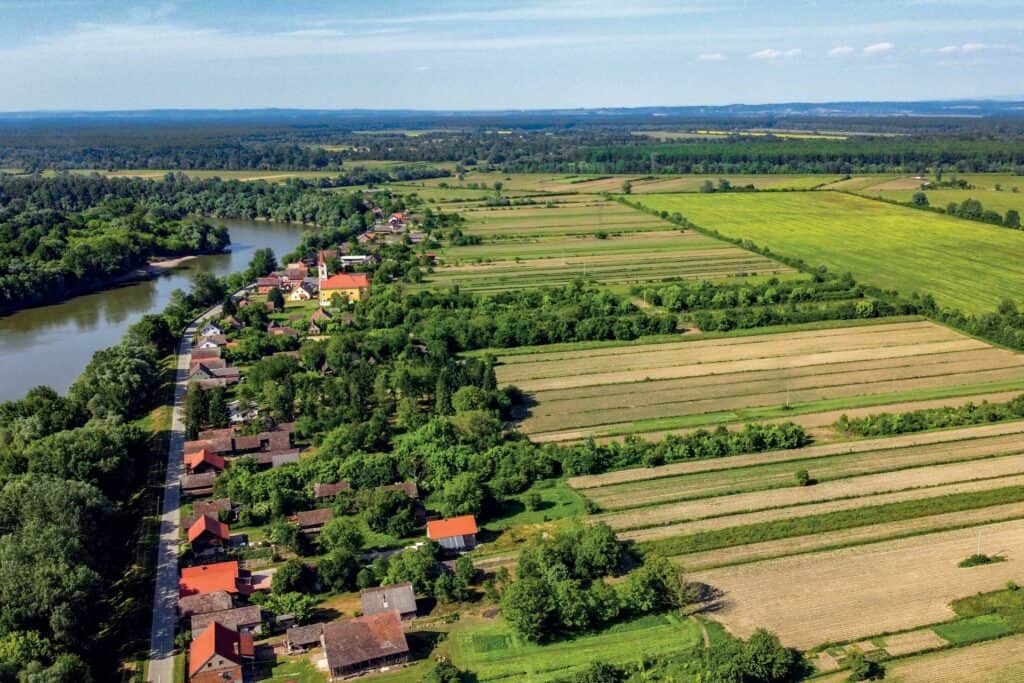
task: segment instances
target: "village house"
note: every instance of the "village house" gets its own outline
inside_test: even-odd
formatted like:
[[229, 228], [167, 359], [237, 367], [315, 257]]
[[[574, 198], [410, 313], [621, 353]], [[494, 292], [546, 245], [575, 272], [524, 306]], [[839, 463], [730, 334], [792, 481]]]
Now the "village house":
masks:
[[241, 634], [215, 622], [197, 638], [193, 640], [189, 648], [189, 683], [242, 683], [243, 679], [242, 665], [253, 658], [254, 654], [253, 640], [251, 634]]
[[256, 282], [257, 294], [267, 294], [274, 289], [288, 290], [288, 281], [286, 277], [279, 273], [274, 272], [266, 276], [258, 278]]
[[230, 530], [228, 525], [209, 515], [203, 514], [188, 528], [187, 537], [194, 552], [198, 555], [221, 551], [230, 541]]
[[308, 301], [314, 299], [319, 291], [317, 285], [312, 282], [304, 281], [296, 284], [292, 289], [291, 292], [287, 297], [288, 301], [297, 302]]
[[207, 473], [192, 475], [183, 475], [180, 479], [179, 485], [182, 495], [189, 497], [200, 497], [209, 495], [213, 493], [214, 482], [217, 475], [216, 471]]
[[417, 484], [413, 481], [406, 481], [378, 487], [383, 491], [396, 491], [404, 493], [411, 499], [418, 499], [419, 496]]
[[229, 498], [220, 498], [207, 501], [199, 501], [194, 503], [192, 514], [182, 519], [182, 524], [186, 527], [191, 527], [194, 522], [204, 515], [223, 521], [232, 519], [234, 515], [234, 507]]
[[190, 352], [190, 361], [203, 361], [213, 359], [219, 359], [221, 356], [221, 352], [220, 348], [213, 347], [215, 348], [209, 348], [199, 349], [193, 348]]
[[312, 335], [320, 335], [325, 331], [326, 325], [332, 318], [330, 314], [322, 308], [318, 308], [312, 315], [310, 320], [310, 324], [307, 332]]
[[179, 616], [184, 619], [197, 615], [228, 610], [234, 608], [234, 602], [231, 595], [225, 591], [216, 591], [208, 593], [191, 595], [179, 598], [178, 605]]
[[445, 519], [428, 521], [426, 530], [427, 538], [440, 544], [442, 548], [452, 551], [459, 551], [472, 549], [476, 544], [476, 536], [478, 530], [475, 518], [472, 514]]
[[287, 629], [284, 643], [287, 654], [298, 654], [306, 652], [322, 645], [323, 623], [318, 623], [305, 626], [294, 626]]
[[370, 670], [402, 665], [408, 661], [409, 649], [398, 612], [394, 609], [376, 614], [327, 624], [323, 628], [322, 640], [326, 656], [329, 679], [335, 681]]
[[223, 458], [207, 449], [203, 448], [198, 451], [185, 453], [184, 462], [188, 470], [188, 474], [201, 474], [211, 472], [221, 472], [226, 468], [226, 464]]
[[250, 572], [241, 569], [238, 560], [227, 561], [181, 568], [179, 580], [179, 596], [184, 597], [192, 595], [221, 591], [234, 595], [249, 595], [252, 591], [252, 584]]
[[223, 334], [212, 334], [214, 335], [200, 336], [193, 348], [205, 349], [216, 348], [226, 345], [228, 340]]
[[227, 367], [227, 361], [222, 358], [210, 358], [208, 359], [190, 359], [189, 364], [189, 373], [190, 375], [196, 371], [199, 367], [201, 365], [208, 369], [222, 369]]
[[285, 278], [291, 287], [294, 287], [301, 283], [308, 275], [307, 267], [302, 262], [294, 262], [286, 265], [284, 273]]
[[318, 483], [314, 484], [314, 499], [318, 501], [327, 498], [334, 498], [338, 493], [351, 490], [350, 482], [342, 480], [334, 483]]
[[261, 608], [257, 605], [246, 606], [195, 615], [190, 618], [190, 625], [193, 639], [199, 637], [211, 624], [216, 623], [239, 633], [245, 633], [259, 635], [262, 630], [263, 617]]
[[362, 265], [377, 261], [378, 257], [374, 255], [356, 254], [358, 255], [345, 255], [340, 257], [339, 260], [344, 268], [349, 269], [357, 265]]
[[190, 373], [189, 378], [190, 381], [196, 381], [203, 390], [220, 386], [229, 386], [238, 383], [242, 377], [239, 368], [229, 367], [223, 367], [221, 368], [213, 367], [203, 362], [198, 362]]
[[223, 335], [223, 330], [215, 324], [211, 322], [207, 322], [200, 328], [199, 335], [204, 337], [214, 335]]
[[298, 332], [292, 328], [284, 326], [275, 326], [268, 329], [268, 333], [272, 336], [285, 336], [293, 338], [297, 338], [300, 336]]
[[[228, 315], [221, 321], [223, 325], [231, 328], [237, 330], [243, 327], [242, 323], [233, 315]], [[238, 307], [242, 308], [241, 301], [245, 301], [245, 304], [248, 305], [248, 300], [243, 299], [238, 303]]]
[[325, 524], [334, 517], [334, 511], [330, 508], [324, 508], [299, 512], [288, 518], [288, 521], [297, 525], [302, 532], [308, 535], [314, 535], [319, 534]]
[[360, 273], [349, 274], [345, 273], [339, 273], [321, 281], [319, 294], [321, 306], [330, 305], [333, 297], [338, 296], [350, 303], [359, 301], [369, 295], [370, 289], [370, 282], [366, 274]]
[[373, 615], [390, 610], [397, 611], [402, 621], [415, 618], [417, 614], [417, 605], [412, 583], [406, 582], [368, 589], [361, 591], [360, 596], [363, 615]]

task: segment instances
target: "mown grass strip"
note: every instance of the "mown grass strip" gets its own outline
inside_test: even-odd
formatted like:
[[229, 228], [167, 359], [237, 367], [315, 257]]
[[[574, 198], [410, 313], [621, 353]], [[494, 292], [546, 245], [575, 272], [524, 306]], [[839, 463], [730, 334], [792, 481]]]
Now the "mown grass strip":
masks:
[[944, 513], [982, 508], [1024, 500], [1024, 486], [1014, 486], [984, 491], [949, 495], [861, 508], [763, 523], [733, 527], [688, 535], [638, 543], [635, 547], [642, 553], [654, 551], [664, 555], [673, 556], [813, 534], [821, 534], [851, 528], [891, 522]]

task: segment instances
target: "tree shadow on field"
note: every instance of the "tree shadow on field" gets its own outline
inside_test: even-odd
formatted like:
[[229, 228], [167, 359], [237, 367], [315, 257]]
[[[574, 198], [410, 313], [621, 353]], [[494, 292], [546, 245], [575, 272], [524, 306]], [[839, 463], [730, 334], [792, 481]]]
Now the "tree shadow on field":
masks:
[[687, 590], [692, 597], [695, 608], [695, 613], [711, 613], [718, 612], [726, 606], [724, 592], [717, 588], [708, 584], [700, 582], [692, 582], [687, 585]]

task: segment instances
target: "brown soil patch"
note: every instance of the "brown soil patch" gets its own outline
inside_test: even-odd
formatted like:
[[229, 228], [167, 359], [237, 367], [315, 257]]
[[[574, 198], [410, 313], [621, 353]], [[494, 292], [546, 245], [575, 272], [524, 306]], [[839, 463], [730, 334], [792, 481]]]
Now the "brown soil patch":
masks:
[[892, 658], [943, 647], [949, 644], [929, 628], [885, 637], [885, 650]]
[[[733, 633], [746, 638], [761, 626], [775, 632], [785, 644], [806, 649], [822, 643], [868, 637], [875, 633], [908, 629], [923, 624], [940, 622], [955, 617], [949, 605], [953, 600], [979, 592], [998, 589], [1011, 579], [1019, 578], [1024, 556], [1024, 522], [1014, 521], [875, 544], [696, 573], [688, 578], [707, 584], [723, 592], [720, 609], [708, 615], [722, 623]], [[1007, 556], [1006, 562], [967, 569], [958, 568], [956, 563], [974, 552], [978, 528], [983, 530], [983, 549]], [[952, 680], [939, 677], [928, 680]]]

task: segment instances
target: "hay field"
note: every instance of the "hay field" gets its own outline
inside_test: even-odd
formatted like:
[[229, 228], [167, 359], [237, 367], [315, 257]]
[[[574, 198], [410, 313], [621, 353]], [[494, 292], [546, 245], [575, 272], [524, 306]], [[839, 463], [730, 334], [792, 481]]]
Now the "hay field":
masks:
[[642, 232], [653, 230], [671, 230], [674, 226], [662, 220], [618, 203], [596, 199], [592, 202], [552, 208], [531, 205], [467, 210], [461, 213], [467, 221], [463, 229], [467, 234], [491, 237], [593, 234], [600, 231], [608, 233]]
[[500, 357], [496, 372], [499, 383], [517, 385], [527, 396], [527, 403], [519, 408], [519, 426], [524, 432], [552, 440], [567, 434], [570, 438], [646, 432], [742, 420], [749, 416], [768, 417], [937, 397], [1024, 387], [1024, 358], [928, 322], [915, 321], [745, 336], [599, 348], [581, 351], [542, 350]]
[[940, 304], [972, 312], [991, 310], [1004, 298], [1024, 299], [1024, 236], [1020, 232], [874, 201], [836, 192], [782, 193], [644, 196], [633, 199], [652, 209], [678, 212], [700, 227], [717, 230], [730, 237], [748, 239], [784, 255], [800, 258], [812, 265], [824, 264], [837, 271], [850, 271], [859, 281], [908, 294], [915, 291], [932, 294]]
[[[825, 642], [850, 640], [952, 619], [955, 615], [948, 603], [979, 592], [1002, 588], [1008, 580], [1020, 578], [1024, 560], [1024, 521], [1010, 521], [819, 553], [815, 553], [693, 573], [688, 577], [723, 591], [722, 609], [709, 615], [737, 635], [748, 636], [760, 626], [776, 632], [786, 644], [806, 649]], [[983, 540], [983, 552], [1004, 552], [1007, 561], [968, 569], [958, 568], [957, 563], [975, 551], [979, 530]]]

